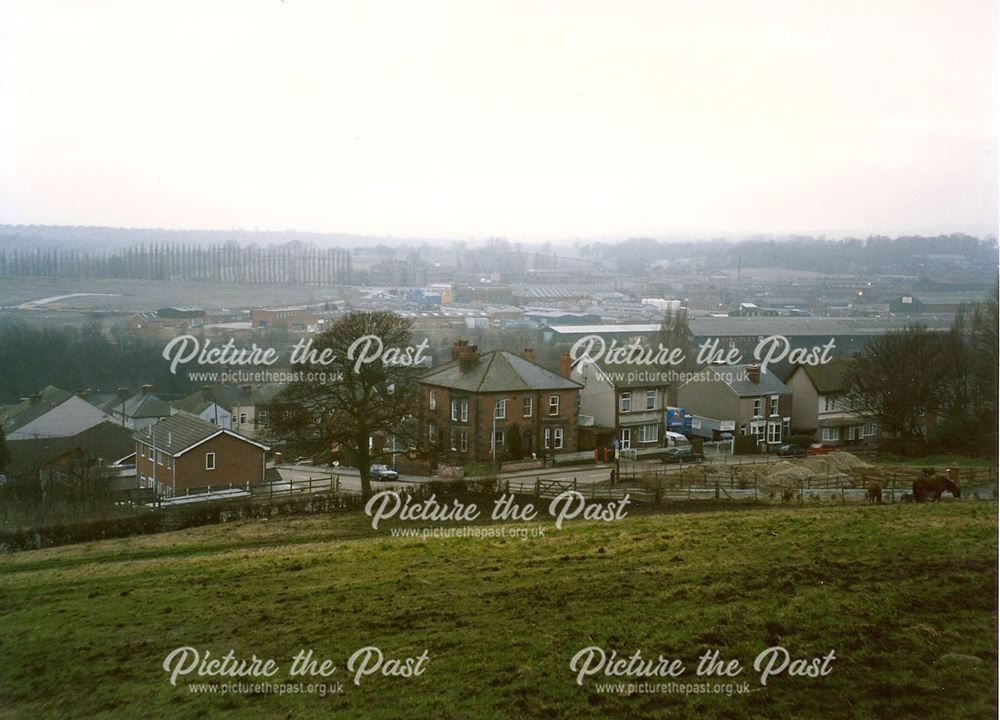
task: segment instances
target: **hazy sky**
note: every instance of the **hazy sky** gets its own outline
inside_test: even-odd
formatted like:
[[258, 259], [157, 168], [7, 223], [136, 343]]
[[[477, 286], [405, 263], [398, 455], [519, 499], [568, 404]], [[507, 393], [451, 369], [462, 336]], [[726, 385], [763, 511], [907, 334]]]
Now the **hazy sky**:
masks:
[[998, 17], [996, 0], [716, 0], [487, 2], [247, 0], [191, 2], [0, 0], [0, 222], [203, 228], [251, 228], [450, 237], [502, 235], [518, 240], [704, 232], [994, 232], [997, 224]]

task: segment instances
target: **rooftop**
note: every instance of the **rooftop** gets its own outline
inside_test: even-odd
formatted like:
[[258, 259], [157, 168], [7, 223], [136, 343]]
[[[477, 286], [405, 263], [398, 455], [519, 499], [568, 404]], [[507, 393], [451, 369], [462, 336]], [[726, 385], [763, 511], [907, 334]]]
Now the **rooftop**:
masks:
[[420, 383], [477, 393], [518, 392], [537, 390], [550, 390], [579, 389], [579, 384], [508, 351], [494, 351], [481, 356], [477, 364], [463, 373], [457, 359], [421, 375]]

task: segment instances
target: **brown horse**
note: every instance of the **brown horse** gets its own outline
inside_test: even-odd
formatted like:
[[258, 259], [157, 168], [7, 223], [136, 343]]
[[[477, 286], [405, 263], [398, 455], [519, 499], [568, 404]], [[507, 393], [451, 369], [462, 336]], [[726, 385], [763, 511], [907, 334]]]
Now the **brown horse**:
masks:
[[961, 494], [959, 488], [953, 481], [943, 474], [937, 474], [932, 476], [919, 478], [913, 481], [913, 495], [916, 502], [921, 503], [925, 502], [929, 500], [935, 502], [940, 501], [941, 496], [944, 491], [948, 491], [956, 498], [960, 498]]
[[880, 484], [875, 481], [871, 481], [867, 487], [866, 496], [868, 502], [882, 504], [882, 490]]

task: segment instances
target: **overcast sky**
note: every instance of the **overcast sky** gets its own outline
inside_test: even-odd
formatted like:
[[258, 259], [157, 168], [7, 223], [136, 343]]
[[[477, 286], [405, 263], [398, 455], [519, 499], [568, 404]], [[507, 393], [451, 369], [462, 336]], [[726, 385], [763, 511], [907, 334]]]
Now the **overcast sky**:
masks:
[[0, 0], [0, 222], [201, 228], [250, 228], [446, 237], [506, 236], [516, 240], [727, 232], [926, 233], [944, 231], [995, 232], [997, 221], [997, 2], [993, 0], [736, 0], [421, 2], [274, 0], [209, 1]]

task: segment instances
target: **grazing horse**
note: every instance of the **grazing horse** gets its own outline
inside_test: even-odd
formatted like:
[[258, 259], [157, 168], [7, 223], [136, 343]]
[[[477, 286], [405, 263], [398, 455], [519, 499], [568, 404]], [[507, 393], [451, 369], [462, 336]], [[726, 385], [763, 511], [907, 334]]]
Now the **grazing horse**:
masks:
[[882, 504], [882, 490], [880, 484], [875, 481], [871, 481], [868, 485], [866, 493], [867, 502]]
[[917, 478], [913, 483], [913, 495], [916, 502], [921, 503], [928, 501], [936, 502], [940, 500], [941, 496], [944, 491], [948, 491], [956, 498], [960, 498], [961, 494], [959, 488], [953, 481], [943, 474], [937, 474], [932, 476]]

